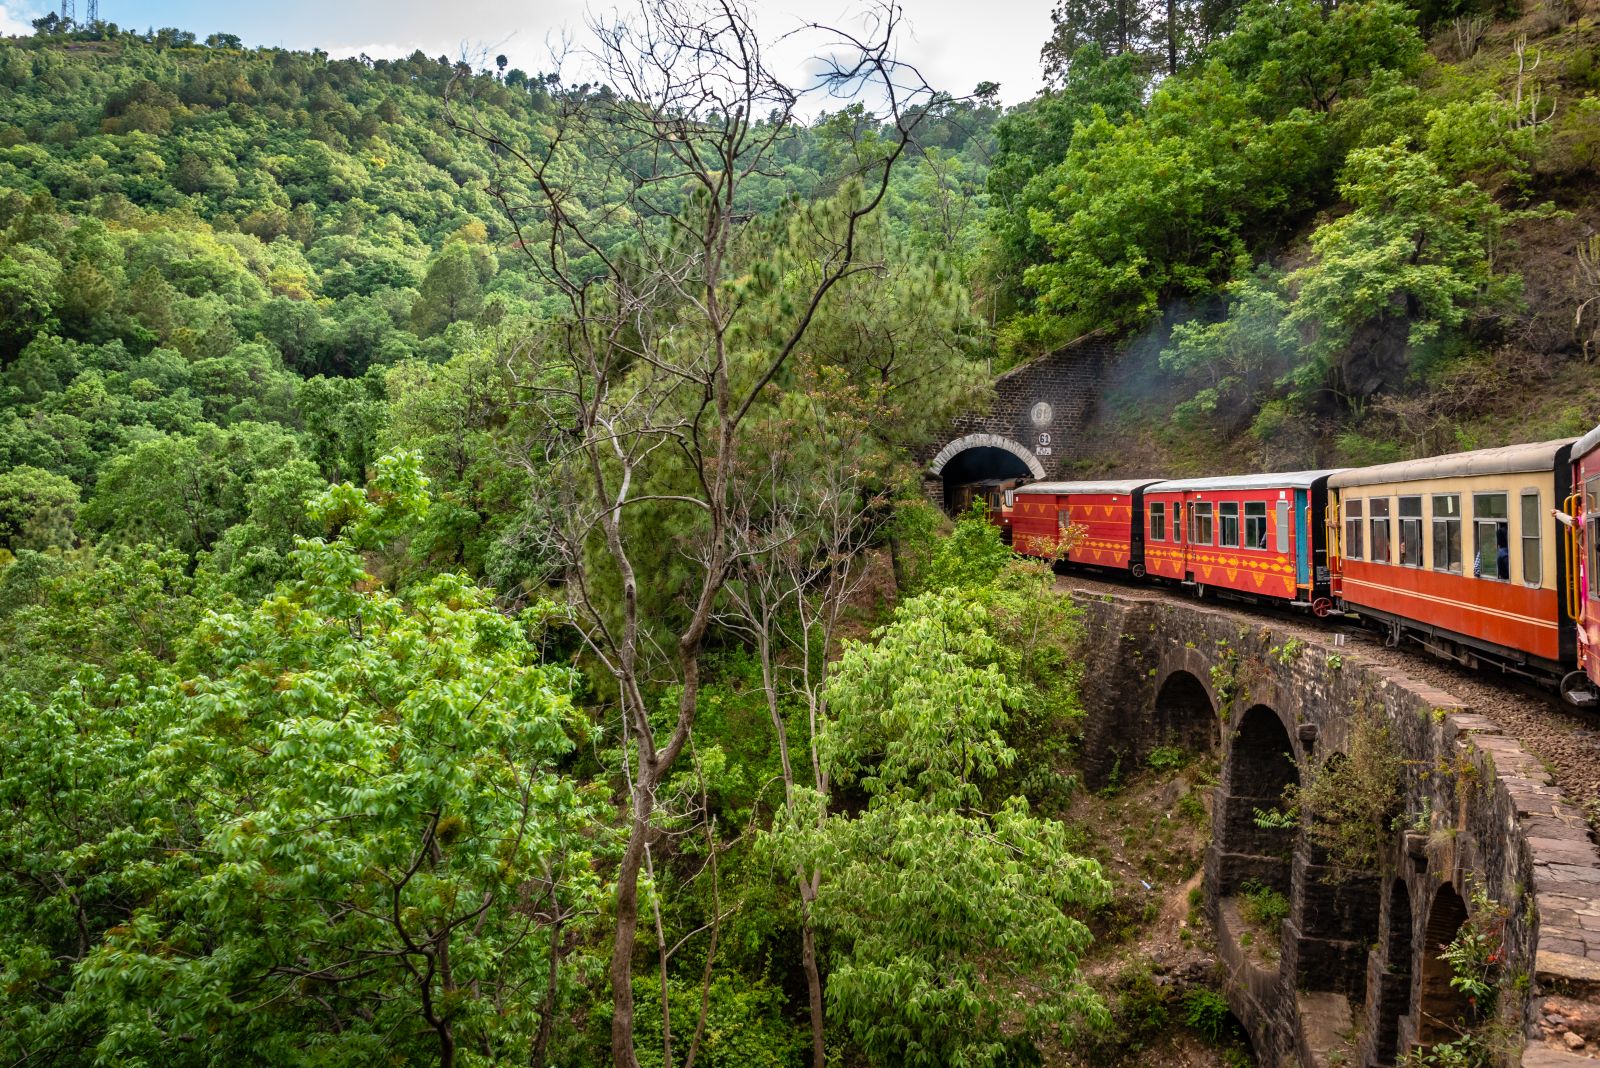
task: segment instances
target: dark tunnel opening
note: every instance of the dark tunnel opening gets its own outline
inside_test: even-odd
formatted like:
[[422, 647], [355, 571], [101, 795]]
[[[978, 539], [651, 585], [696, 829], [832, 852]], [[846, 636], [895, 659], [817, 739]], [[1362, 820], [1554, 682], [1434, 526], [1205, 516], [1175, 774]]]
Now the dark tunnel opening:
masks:
[[964, 450], [951, 458], [942, 471], [944, 507], [952, 515], [963, 510], [971, 495], [961, 493], [961, 487], [992, 480], [1031, 479], [1031, 472], [1027, 464], [1019, 457], [1004, 449], [990, 446], [980, 446]]

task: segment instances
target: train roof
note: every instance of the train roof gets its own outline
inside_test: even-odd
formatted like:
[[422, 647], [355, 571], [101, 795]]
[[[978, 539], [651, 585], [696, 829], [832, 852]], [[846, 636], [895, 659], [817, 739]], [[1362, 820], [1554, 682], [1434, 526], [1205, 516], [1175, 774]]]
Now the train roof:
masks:
[[1579, 439], [1573, 447], [1571, 454], [1574, 457], [1584, 456], [1600, 447], [1600, 426], [1597, 426]]
[[1017, 488], [1016, 493], [1035, 493], [1064, 495], [1079, 494], [1130, 494], [1141, 488], [1157, 483], [1158, 479], [1138, 479], [1130, 480], [1074, 481], [1038, 482]]
[[1551, 471], [1565, 449], [1572, 445], [1574, 438], [1563, 438], [1558, 440], [1493, 448], [1347, 470], [1330, 480], [1330, 486], [1338, 488], [1443, 478]]
[[1319, 480], [1338, 473], [1341, 469], [1329, 469], [1294, 472], [1264, 473], [1234, 476], [1209, 476], [1161, 482], [1147, 489], [1148, 493], [1228, 491], [1237, 490], [1287, 488], [1309, 488]]

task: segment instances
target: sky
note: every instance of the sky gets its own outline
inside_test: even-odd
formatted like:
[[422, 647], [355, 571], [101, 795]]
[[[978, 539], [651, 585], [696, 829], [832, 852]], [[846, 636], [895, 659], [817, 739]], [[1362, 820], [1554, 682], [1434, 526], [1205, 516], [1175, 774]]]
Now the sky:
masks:
[[[373, 58], [396, 58], [419, 48], [430, 56], [507, 55], [510, 65], [532, 72], [551, 69], [549, 43], [565, 32], [581, 45], [587, 13], [610, 13], [616, 0], [342, 0], [272, 0], [266, 3], [207, 3], [196, 0], [99, 0], [102, 19], [136, 30], [169, 26], [194, 31], [201, 39], [215, 31], [235, 33], [248, 44], [302, 49], [321, 48], [336, 58], [364, 53]], [[899, 56], [917, 67], [930, 84], [959, 96], [969, 93], [981, 80], [999, 82], [1003, 102], [1014, 105], [1036, 94], [1041, 83], [1039, 48], [1050, 33], [1049, 0], [902, 0], [907, 26]], [[751, 0], [763, 35], [782, 35], [807, 19], [841, 26], [858, 7], [844, 0]], [[29, 20], [60, 6], [47, 0], [0, 0], [0, 34], [32, 33]], [[794, 84], [803, 84], [806, 55], [788, 56]], [[87, 0], [75, 0], [81, 16]]]

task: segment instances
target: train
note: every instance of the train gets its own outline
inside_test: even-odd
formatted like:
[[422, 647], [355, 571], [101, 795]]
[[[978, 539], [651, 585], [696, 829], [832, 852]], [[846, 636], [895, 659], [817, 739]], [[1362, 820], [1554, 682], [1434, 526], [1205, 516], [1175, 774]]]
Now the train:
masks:
[[1383, 631], [1389, 643], [1411, 642], [1469, 667], [1492, 667], [1547, 683], [1573, 706], [1600, 711], [1600, 432], [1600, 425], [1583, 436], [1364, 467], [1163, 480], [1158, 478], [981, 484], [971, 496], [987, 499], [989, 515], [1019, 553], [1127, 578], [1301, 610], [1317, 618], [1356, 618]]

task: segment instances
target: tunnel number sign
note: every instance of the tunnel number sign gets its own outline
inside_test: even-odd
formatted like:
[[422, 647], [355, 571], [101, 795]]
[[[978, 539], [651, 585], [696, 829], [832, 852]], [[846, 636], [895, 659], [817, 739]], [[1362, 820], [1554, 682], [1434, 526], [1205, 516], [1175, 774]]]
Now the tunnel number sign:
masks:
[[[1049, 426], [1053, 419], [1053, 408], [1047, 401], [1039, 401], [1032, 408], [1030, 412], [1030, 418], [1034, 425], [1041, 428]], [[1051, 433], [1041, 430], [1037, 437], [1036, 454], [1040, 456], [1047, 456], [1051, 454]]]

